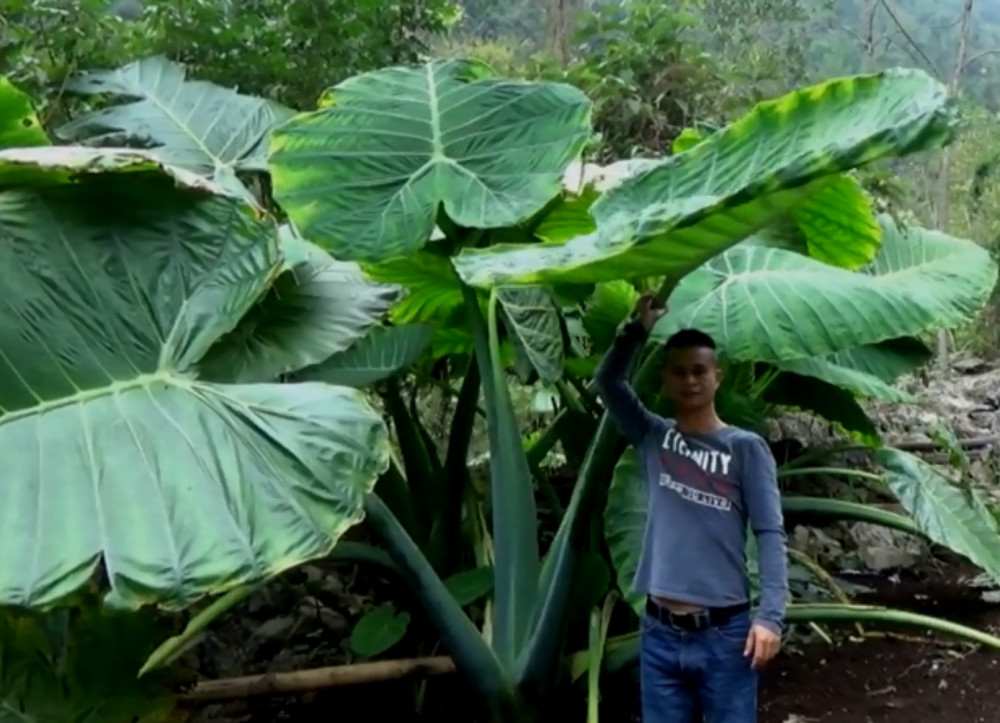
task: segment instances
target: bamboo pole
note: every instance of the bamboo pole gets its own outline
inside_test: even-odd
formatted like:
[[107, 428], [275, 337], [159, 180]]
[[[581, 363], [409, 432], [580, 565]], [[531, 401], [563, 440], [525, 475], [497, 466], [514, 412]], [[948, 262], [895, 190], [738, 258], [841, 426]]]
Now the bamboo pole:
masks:
[[300, 693], [332, 688], [384, 682], [417, 677], [421, 678], [455, 673], [454, 661], [448, 656], [367, 662], [282, 673], [270, 673], [225, 679], [203, 681], [196, 684], [193, 690], [179, 697], [181, 702], [187, 704], [198, 704], [262, 696]]

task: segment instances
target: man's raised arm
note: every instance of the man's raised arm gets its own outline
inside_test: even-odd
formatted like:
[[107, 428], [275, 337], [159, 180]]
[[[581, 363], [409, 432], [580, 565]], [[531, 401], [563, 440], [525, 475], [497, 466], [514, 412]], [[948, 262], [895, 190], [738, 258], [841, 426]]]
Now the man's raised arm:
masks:
[[652, 326], [666, 312], [662, 306], [657, 309], [652, 295], [644, 295], [637, 304], [637, 318], [625, 324], [602, 360], [595, 374], [595, 381], [598, 393], [619, 430], [633, 446], [640, 446], [651, 426], [652, 416], [639, 399], [628, 380], [629, 367], [636, 353], [645, 341]]

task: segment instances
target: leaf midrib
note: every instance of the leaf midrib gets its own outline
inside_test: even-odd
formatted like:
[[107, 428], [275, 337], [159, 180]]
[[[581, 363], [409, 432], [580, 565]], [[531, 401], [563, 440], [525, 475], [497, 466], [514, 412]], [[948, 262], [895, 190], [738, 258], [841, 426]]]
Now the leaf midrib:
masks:
[[194, 380], [183, 376], [172, 370], [159, 370], [152, 373], [147, 373], [125, 380], [118, 380], [97, 388], [80, 390], [76, 393], [49, 400], [45, 400], [34, 405], [0, 414], [0, 426], [74, 404], [79, 404], [133, 390], [151, 386], [158, 383], [180, 388], [190, 388]]
[[[161, 102], [155, 93], [148, 93], [136, 85], [137, 96], [146, 98], [164, 113], [185, 135], [189, 137], [211, 162], [216, 169], [225, 168], [231, 168], [230, 164], [224, 162], [209, 150], [203, 141], [191, 132], [190, 128], [183, 123], [179, 117], [170, 110], [168, 106]], [[181, 86], [187, 85], [189, 81], [185, 77], [181, 82]], [[158, 74], [162, 82], [162, 66]]]

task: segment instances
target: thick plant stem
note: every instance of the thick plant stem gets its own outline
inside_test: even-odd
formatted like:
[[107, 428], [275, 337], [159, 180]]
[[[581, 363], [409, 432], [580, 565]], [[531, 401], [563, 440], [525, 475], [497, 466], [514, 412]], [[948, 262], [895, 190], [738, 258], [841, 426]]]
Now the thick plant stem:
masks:
[[396, 382], [392, 380], [386, 384], [385, 400], [387, 409], [392, 419], [405, 471], [405, 475], [410, 492], [410, 503], [417, 509], [414, 531], [420, 544], [425, 545], [428, 540], [429, 528], [433, 515], [434, 504], [439, 497], [435, 492], [439, 481], [434, 479], [434, 470], [430, 457], [435, 452], [427, 448], [419, 427], [403, 400]]
[[444, 469], [445, 481], [445, 493], [441, 503], [442, 511], [437, 517], [431, 530], [431, 540], [439, 547], [445, 547], [445, 568], [450, 571], [456, 569], [460, 561], [461, 546], [455, 543], [461, 538], [461, 519], [465, 488], [471, 483], [468, 468], [468, 453], [475, 421], [479, 394], [481, 389], [479, 368], [476, 360], [472, 359], [466, 371], [450, 426]]
[[138, 678], [153, 670], [170, 665], [174, 662], [199, 640], [201, 634], [215, 619], [242, 602], [257, 590], [263, 587], [265, 582], [237, 587], [221, 596], [192, 618], [181, 633], [168, 639], [159, 645], [150, 655], [138, 673]]
[[326, 559], [331, 562], [337, 563], [356, 564], [360, 563], [376, 565], [389, 572], [400, 575], [400, 570], [390, 555], [380, 548], [365, 543], [349, 541], [340, 541]]
[[601, 666], [604, 654], [607, 636], [613, 610], [618, 598], [617, 592], [613, 591], [606, 597], [602, 606], [591, 612], [588, 657], [588, 704], [587, 723], [599, 723], [600, 682]]
[[502, 667], [509, 671], [524, 646], [538, 593], [539, 556], [534, 488], [499, 354], [499, 334], [497, 325], [496, 296], [491, 296], [488, 325], [484, 320], [476, 293], [470, 288], [463, 285], [463, 296], [483, 385], [489, 435], [494, 554], [494, 613], [493, 646]]
[[838, 521], [849, 520], [870, 523], [927, 539], [926, 535], [912, 518], [867, 504], [835, 499], [797, 496], [782, 497], [782, 510], [788, 516], [806, 519], [824, 519]]
[[[787, 552], [790, 559], [807, 569], [814, 578], [823, 584], [839, 603], [847, 605], [852, 604], [851, 599], [830, 574], [817, 562], [808, 555], [801, 551], [790, 547]], [[865, 635], [864, 630], [860, 623], [856, 623], [855, 628], [860, 636]], [[816, 626], [816, 622], [810, 622], [811, 626]]]
[[412, 496], [408, 482], [394, 454], [389, 466], [376, 483], [375, 492], [392, 511], [395, 517], [399, 520], [410, 535], [416, 539], [424, 539], [425, 529], [420, 523], [424, 521], [418, 519], [417, 510], [412, 501]]
[[[548, 688], [555, 674], [567, 622], [566, 612], [577, 562], [586, 543], [591, 521], [599, 502], [602, 483], [610, 478], [620, 446], [620, 439], [614, 423], [605, 412], [601, 419], [581, 469], [567, 510], [550, 549], [541, 574], [540, 589], [542, 596], [534, 622], [530, 643], [518, 662], [516, 679], [527, 695], [542, 695]], [[635, 375], [634, 384], [642, 390], [655, 378], [658, 371], [658, 360], [656, 354], [648, 356]]]
[[884, 483], [883, 477], [875, 473], [847, 468], [835, 467], [809, 467], [805, 468], [783, 468], [778, 471], [778, 478], [789, 478], [799, 476], [809, 476], [822, 474], [848, 477], [852, 477], [878, 483]]
[[491, 709], [499, 713], [516, 707], [517, 697], [505, 674], [497, 657], [431, 566], [427, 559], [386, 506], [375, 494], [368, 494], [365, 499], [366, 518], [388, 548], [403, 577], [433, 623], [460, 670], [480, 693]]

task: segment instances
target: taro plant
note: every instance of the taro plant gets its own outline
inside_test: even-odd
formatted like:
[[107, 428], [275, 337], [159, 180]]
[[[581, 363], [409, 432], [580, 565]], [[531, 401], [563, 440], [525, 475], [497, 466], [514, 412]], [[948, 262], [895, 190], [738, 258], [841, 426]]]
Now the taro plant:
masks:
[[[494, 594], [488, 641], [464, 613], [415, 539], [379, 495], [367, 497], [367, 518], [379, 533], [460, 667], [500, 720], [524, 720], [538, 715], [560, 671], [573, 583], [593, 539], [590, 533], [622, 445], [609, 419], [602, 417], [586, 451], [571, 500], [545, 556], [539, 550], [535, 490], [511, 401], [502, 350], [503, 339], [512, 340], [540, 376], [559, 376], [565, 367], [566, 330], [559, 322], [567, 299], [586, 299], [596, 283], [651, 282], [678, 299], [664, 325], [692, 321], [700, 309], [709, 321], [724, 321], [725, 300], [712, 304], [712, 288], [745, 294], [744, 329], [712, 328], [734, 359], [754, 358], [746, 340], [763, 340], [763, 363], [793, 365], [788, 374], [850, 375], [854, 365], [827, 357], [916, 334], [972, 314], [994, 280], [995, 270], [972, 243], [949, 240], [982, 269], [969, 284], [955, 283], [966, 269], [920, 261], [933, 247], [885, 273], [901, 281], [837, 269], [830, 262], [857, 269], [874, 258], [884, 234], [859, 186], [843, 173], [881, 159], [940, 146], [950, 138], [952, 118], [943, 87], [920, 72], [900, 71], [832, 80], [762, 104], [744, 118], [668, 159], [631, 164], [631, 174], [605, 192], [566, 193], [562, 179], [590, 138], [590, 104], [572, 86], [503, 80], [479, 63], [456, 60], [382, 70], [349, 79], [324, 93], [319, 110], [293, 118], [272, 132], [269, 161], [275, 199], [301, 234], [342, 259], [358, 261], [374, 279], [392, 269], [438, 269], [430, 295], [418, 270], [408, 285], [413, 296], [441, 300], [421, 321], [464, 312], [464, 331], [472, 342], [489, 431]], [[766, 329], [758, 310], [765, 301], [785, 311], [769, 281], [802, 290], [827, 270], [822, 321], [810, 306]], [[854, 295], [867, 299], [887, 323], [874, 325], [854, 311]], [[643, 389], [656, 377], [656, 354], [650, 354], [638, 369], [636, 383]], [[922, 288], [929, 282], [938, 294], [931, 299]]]
[[[5, 382], [0, 393], [0, 445], [7, 467], [0, 541], [11, 561], [0, 574], [4, 659], [0, 671], [0, 707], [21, 721], [155, 720], [173, 701], [159, 673], [136, 683], [135, 672], [172, 623], [150, 621], [149, 607], [178, 611], [209, 595], [232, 596], [305, 560], [329, 553], [344, 532], [363, 518], [363, 500], [390, 462], [387, 426], [362, 393], [352, 388], [305, 380], [278, 383], [277, 378], [347, 354], [360, 343], [399, 296], [399, 288], [366, 280], [356, 264], [339, 261], [260, 216], [232, 189], [156, 153], [133, 149], [51, 145], [24, 95], [2, 82], [0, 128], [0, 148], [0, 254], [5, 272], [5, 302], [0, 313], [0, 358]], [[120, 656], [106, 674], [94, 670], [92, 655], [111, 650], [111, 637]]]

